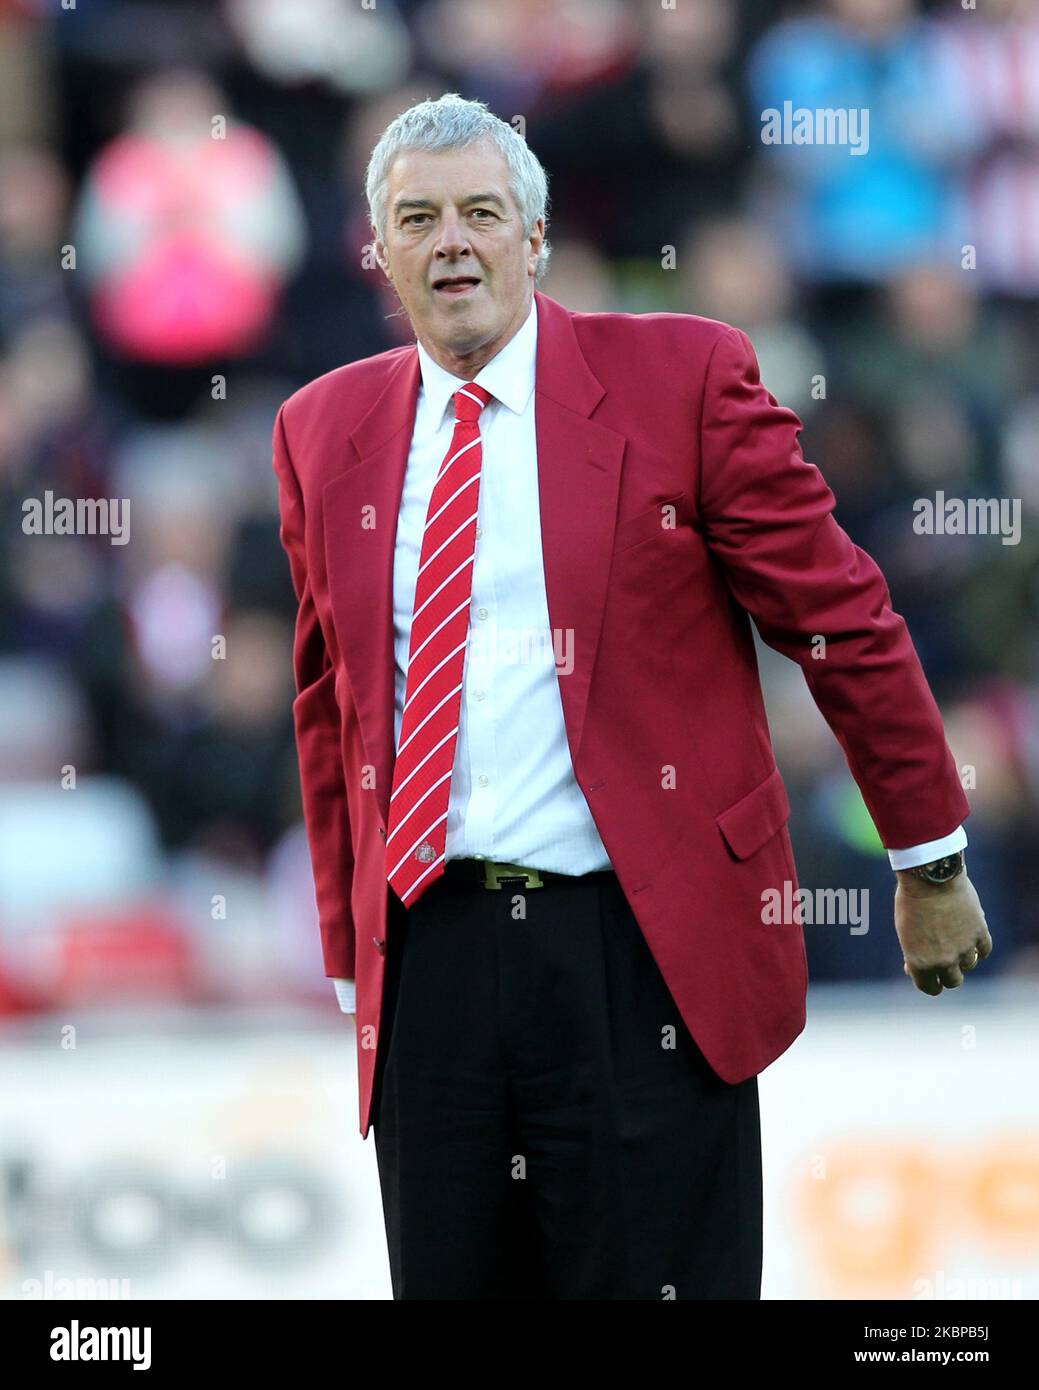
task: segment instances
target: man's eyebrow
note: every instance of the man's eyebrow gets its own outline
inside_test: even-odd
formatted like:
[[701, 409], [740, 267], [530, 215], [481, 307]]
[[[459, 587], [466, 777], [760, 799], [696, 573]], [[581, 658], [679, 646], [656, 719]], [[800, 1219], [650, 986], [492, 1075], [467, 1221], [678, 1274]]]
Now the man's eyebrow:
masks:
[[[430, 209], [434, 207], [433, 201], [426, 199], [402, 199], [397, 200], [394, 205], [395, 214], [410, 209]], [[504, 211], [506, 206], [503, 201], [497, 194], [490, 192], [471, 194], [462, 200], [462, 206], [478, 202], [494, 203]]]

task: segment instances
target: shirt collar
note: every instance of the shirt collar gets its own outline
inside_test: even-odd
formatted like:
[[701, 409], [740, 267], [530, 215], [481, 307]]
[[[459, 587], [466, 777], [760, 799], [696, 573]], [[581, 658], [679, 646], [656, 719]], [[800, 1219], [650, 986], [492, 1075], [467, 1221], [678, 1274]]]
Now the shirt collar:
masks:
[[[472, 380], [483, 387], [515, 414], [522, 414], [534, 389], [537, 339], [537, 319], [536, 300], [532, 298], [529, 314], [518, 331]], [[420, 407], [428, 413], [435, 426], [439, 426], [455, 392], [468, 379], [456, 377], [438, 364], [418, 341], [417, 345], [421, 371], [423, 400]]]

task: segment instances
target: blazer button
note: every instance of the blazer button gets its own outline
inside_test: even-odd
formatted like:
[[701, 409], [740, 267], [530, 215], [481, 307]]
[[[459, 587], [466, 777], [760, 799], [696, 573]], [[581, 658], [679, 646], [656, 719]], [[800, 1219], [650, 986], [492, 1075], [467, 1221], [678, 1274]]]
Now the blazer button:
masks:
[[372, 941], [381, 954], [385, 955], [385, 940], [373, 936]]
[[386, 832], [384, 828], [380, 827], [378, 832], [381, 838], [386, 839]]

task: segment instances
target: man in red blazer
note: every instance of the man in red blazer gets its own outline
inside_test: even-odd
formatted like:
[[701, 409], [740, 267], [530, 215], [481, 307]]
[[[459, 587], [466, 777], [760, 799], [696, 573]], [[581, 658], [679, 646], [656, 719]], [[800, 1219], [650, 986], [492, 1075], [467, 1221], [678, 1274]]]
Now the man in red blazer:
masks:
[[[796, 663], [839, 742], [896, 870], [895, 922], [910, 978], [929, 995], [955, 986], [992, 948], [983, 913], [963, 866], [967, 801], [920, 663], [877, 566], [834, 521], [834, 493], [798, 449], [799, 420], [761, 385], [753, 347], [740, 329], [690, 314], [573, 313], [535, 287], [547, 261], [545, 173], [521, 137], [479, 104], [451, 95], [406, 110], [379, 139], [367, 175], [376, 257], [410, 319], [418, 342], [340, 367], [299, 390], [280, 408], [273, 436], [284, 543], [298, 600], [294, 717], [325, 964], [348, 1010], [355, 980], [361, 1136], [374, 1124], [395, 1297], [760, 1297], [761, 1181], [756, 1078], [805, 1027], [806, 957], [800, 920], [775, 925], [762, 908], [770, 889], [797, 900], [787, 793], [775, 762], [750, 628]], [[551, 664], [502, 656], [507, 636], [551, 630]]]

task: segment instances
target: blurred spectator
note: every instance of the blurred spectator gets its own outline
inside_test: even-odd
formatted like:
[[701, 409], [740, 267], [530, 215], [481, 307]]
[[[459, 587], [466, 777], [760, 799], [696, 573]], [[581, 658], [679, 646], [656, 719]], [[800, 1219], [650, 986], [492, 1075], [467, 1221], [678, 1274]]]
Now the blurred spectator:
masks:
[[761, 195], [791, 263], [805, 281], [880, 281], [893, 271], [924, 256], [956, 264], [964, 237], [954, 226], [953, 166], [970, 136], [944, 89], [934, 87], [929, 44], [930, 22], [915, 17], [912, 0], [832, 0], [821, 12], [781, 22], [764, 36], [753, 53], [748, 74], [753, 118], [760, 121], [764, 111], [838, 109], [863, 114], [865, 150], [855, 154], [848, 143], [788, 143], [763, 146]]
[[391, 4], [362, 8], [344, 0], [296, 0], [289, 6], [278, 0], [225, 0], [224, 9], [231, 29], [237, 34], [247, 59], [276, 82], [291, 86], [321, 79], [343, 94], [359, 94], [379, 90], [405, 75], [411, 54], [410, 34]]
[[0, 152], [0, 337], [4, 342], [38, 316], [53, 318], [67, 314], [59, 250], [67, 216], [70, 191], [68, 175], [52, 152], [39, 148], [12, 146]]
[[301, 211], [288, 171], [274, 146], [261, 132], [230, 119], [227, 97], [203, 76], [186, 70], [144, 80], [135, 94], [126, 131], [101, 151], [86, 178], [76, 218], [77, 263], [90, 287], [95, 324], [101, 336], [117, 354], [152, 363], [182, 365], [241, 355], [253, 349], [270, 329], [282, 285], [302, 259], [305, 234]]
[[681, 255], [683, 301], [679, 307], [736, 325], [749, 333], [764, 377], [774, 395], [806, 418], [826, 396], [821, 391], [827, 364], [821, 344], [794, 315], [793, 286], [774, 240], [762, 226], [736, 216], [701, 221]]
[[977, 249], [977, 274], [988, 289], [1026, 297], [1039, 293], [1039, 83], [1039, 4], [1034, 0], [992, 0], [988, 5], [969, 12], [950, 6], [934, 36], [930, 63], [938, 104], [955, 112], [956, 127], [968, 136], [971, 158], [963, 180], [965, 240]]

